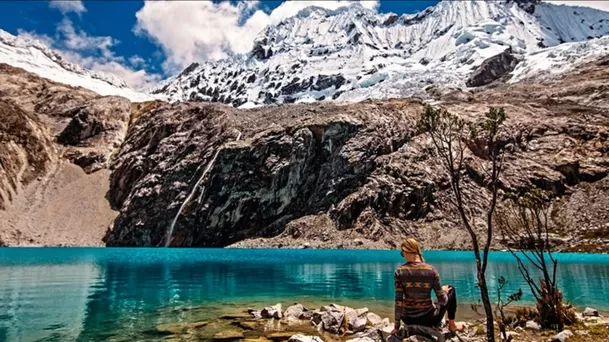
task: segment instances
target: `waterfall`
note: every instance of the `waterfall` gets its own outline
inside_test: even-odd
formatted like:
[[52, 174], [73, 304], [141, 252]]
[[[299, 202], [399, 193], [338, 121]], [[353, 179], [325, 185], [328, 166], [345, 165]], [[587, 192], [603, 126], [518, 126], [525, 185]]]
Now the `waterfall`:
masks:
[[[171, 237], [173, 233], [175, 225], [178, 219], [187, 203], [191, 200], [196, 190], [199, 186], [203, 180], [205, 176], [211, 169], [214, 163], [220, 152], [221, 148], [219, 147], [216, 151], [213, 157], [207, 165], [205, 169], [180, 207], [169, 227], [166, 237], [165, 247], [169, 247], [171, 241]], [[203, 188], [200, 195], [198, 199], [199, 203], [201, 201], [204, 190]], [[241, 135], [240, 131], [235, 141], [239, 141]]]

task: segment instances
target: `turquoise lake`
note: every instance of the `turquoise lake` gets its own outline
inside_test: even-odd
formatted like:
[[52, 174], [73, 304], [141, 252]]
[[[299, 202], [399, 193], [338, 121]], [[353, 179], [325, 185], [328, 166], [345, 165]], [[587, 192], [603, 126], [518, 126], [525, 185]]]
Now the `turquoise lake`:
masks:
[[[145, 332], [158, 324], [201, 319], [228, 312], [239, 312], [248, 307], [259, 307], [280, 302], [285, 306], [297, 301], [311, 305], [334, 302], [357, 306], [366, 306], [387, 315], [392, 311], [393, 285], [393, 271], [402, 261], [398, 251], [187, 249], [37, 248], [0, 248], [0, 341], [60, 341], [145, 340]], [[559, 281], [566, 298], [580, 308], [591, 306], [603, 311], [609, 311], [609, 255], [559, 254]], [[475, 269], [471, 252], [428, 251], [424, 254], [428, 262], [438, 268], [444, 284], [452, 284], [456, 287], [460, 304], [476, 302]], [[514, 290], [520, 287], [527, 293], [511, 254], [497, 252], [491, 254], [487, 275], [490, 284], [495, 285], [497, 277], [504, 276], [509, 280], [509, 288]]]

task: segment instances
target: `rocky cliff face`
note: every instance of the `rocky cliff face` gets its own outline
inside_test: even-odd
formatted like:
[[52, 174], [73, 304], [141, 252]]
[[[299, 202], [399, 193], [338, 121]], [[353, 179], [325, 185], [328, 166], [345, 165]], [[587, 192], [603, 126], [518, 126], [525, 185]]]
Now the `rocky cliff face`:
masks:
[[[131, 104], [127, 99], [119, 97], [102, 97], [88, 90], [62, 85], [5, 64], [0, 65], [0, 166], [0, 238], [9, 244], [59, 244], [54, 229], [73, 231], [73, 237], [60, 237], [61, 243], [72, 243], [99, 244], [102, 237], [97, 237], [97, 241], [73, 239], [81, 232], [88, 231], [90, 227], [104, 228], [111, 222], [113, 215], [107, 204], [103, 204], [104, 190], [102, 185], [87, 193], [86, 175], [99, 170], [106, 169], [113, 153], [120, 145], [125, 135], [130, 117]], [[76, 196], [60, 191], [62, 187], [77, 186], [83, 187], [75, 190]], [[97, 174], [89, 176], [98, 184], [105, 181]], [[78, 213], [75, 201], [84, 206], [83, 211]], [[58, 221], [56, 216], [64, 218], [69, 222]], [[71, 168], [72, 163], [80, 167]], [[105, 222], [95, 222], [96, 218]]]
[[[109, 246], [159, 246], [168, 242], [173, 246], [284, 246], [393, 248], [401, 236], [413, 235], [422, 239], [428, 248], [467, 248], [467, 239], [459, 227], [459, 220], [449, 201], [448, 180], [426, 136], [416, 133], [415, 124], [424, 103], [413, 100], [392, 100], [381, 102], [371, 101], [349, 105], [320, 104], [272, 106], [250, 110], [236, 110], [225, 106], [188, 103], [159, 105], [143, 114], [129, 129], [126, 139], [112, 164], [113, 171], [108, 199], [121, 212], [104, 239]], [[607, 89], [601, 84], [609, 75], [601, 60], [562, 78], [540, 84], [518, 84], [474, 92], [427, 87], [430, 95], [451, 111], [475, 122], [492, 106], [504, 106], [509, 116], [505, 143], [509, 146], [506, 169], [501, 186], [503, 191], [523, 191], [535, 186], [548, 190], [561, 199], [554, 208], [558, 236], [568, 236], [561, 248], [577, 249], [589, 243], [599, 245], [599, 237], [609, 216], [606, 207], [596, 206], [586, 213], [585, 225], [564, 213], [581, 210], [580, 200], [590, 194], [603, 201], [609, 169], [609, 118], [607, 114]], [[484, 156], [473, 141], [468, 153], [464, 190], [474, 212], [482, 214], [488, 193], [484, 185]], [[169, 228], [181, 207], [174, 229]]]

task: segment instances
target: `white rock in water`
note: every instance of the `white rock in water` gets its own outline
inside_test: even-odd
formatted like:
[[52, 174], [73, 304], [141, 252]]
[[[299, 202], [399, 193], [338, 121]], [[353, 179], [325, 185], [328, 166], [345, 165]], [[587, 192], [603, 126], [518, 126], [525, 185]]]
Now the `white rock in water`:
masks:
[[320, 337], [316, 336], [307, 336], [299, 334], [295, 335], [294, 335], [287, 341], [290, 342], [324, 342]]
[[249, 313], [256, 319], [261, 319], [262, 317], [261, 310], [250, 310]]
[[574, 336], [573, 332], [572, 332], [569, 330], [563, 330], [563, 331], [554, 336], [551, 341], [556, 342], [563, 342], [567, 341], [570, 337]]
[[264, 308], [261, 312], [261, 316], [264, 318], [272, 318], [281, 319], [282, 317], [282, 305], [279, 303], [273, 306]]
[[305, 307], [303, 305], [299, 304], [295, 304], [293, 305], [288, 307], [283, 314], [284, 317], [289, 317], [300, 318], [300, 317], [304, 311], [306, 311]]
[[541, 330], [541, 327], [537, 322], [530, 320], [526, 322], [525, 327], [525, 328], [535, 330]]
[[584, 310], [583, 315], [583, 316], [592, 317], [598, 317], [599, 315], [599, 311], [593, 308], [588, 307]]

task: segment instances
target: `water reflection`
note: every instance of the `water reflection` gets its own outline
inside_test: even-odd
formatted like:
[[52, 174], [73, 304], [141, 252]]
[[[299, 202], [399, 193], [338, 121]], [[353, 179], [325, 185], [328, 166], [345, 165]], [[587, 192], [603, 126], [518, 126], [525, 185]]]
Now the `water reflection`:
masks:
[[91, 264], [87, 265], [70, 265], [11, 267], [0, 267], [0, 341], [22, 341], [26, 335], [26, 340], [44, 340], [71, 341], [76, 339], [83, 329], [83, 322], [86, 316], [84, 310], [90, 302], [90, 294], [100, 276], [100, 271], [98, 265]]
[[[258, 258], [254, 252], [178, 250], [149, 251], [136, 250], [60, 250], [61, 259], [50, 250], [39, 249], [25, 255], [24, 250], [0, 251], [0, 341], [55, 341], [134, 340], [158, 324], [175, 321], [205, 319], [240, 303], [255, 305], [311, 299], [320, 302], [358, 301], [367, 307], [379, 303], [390, 308], [393, 295], [392, 273], [401, 260], [392, 252], [267, 251]], [[559, 277], [566, 298], [582, 305], [594, 306], [601, 310], [609, 308], [609, 261], [580, 263], [575, 259], [561, 265]], [[456, 286], [462, 303], [476, 301], [477, 295], [475, 267], [470, 258], [454, 252], [430, 253], [428, 259], [440, 272], [443, 282]], [[510, 281], [508, 290], [527, 289], [510, 257], [494, 256], [487, 272], [489, 284], [494, 285], [497, 278], [504, 276]], [[195, 305], [201, 310], [180, 310]]]

